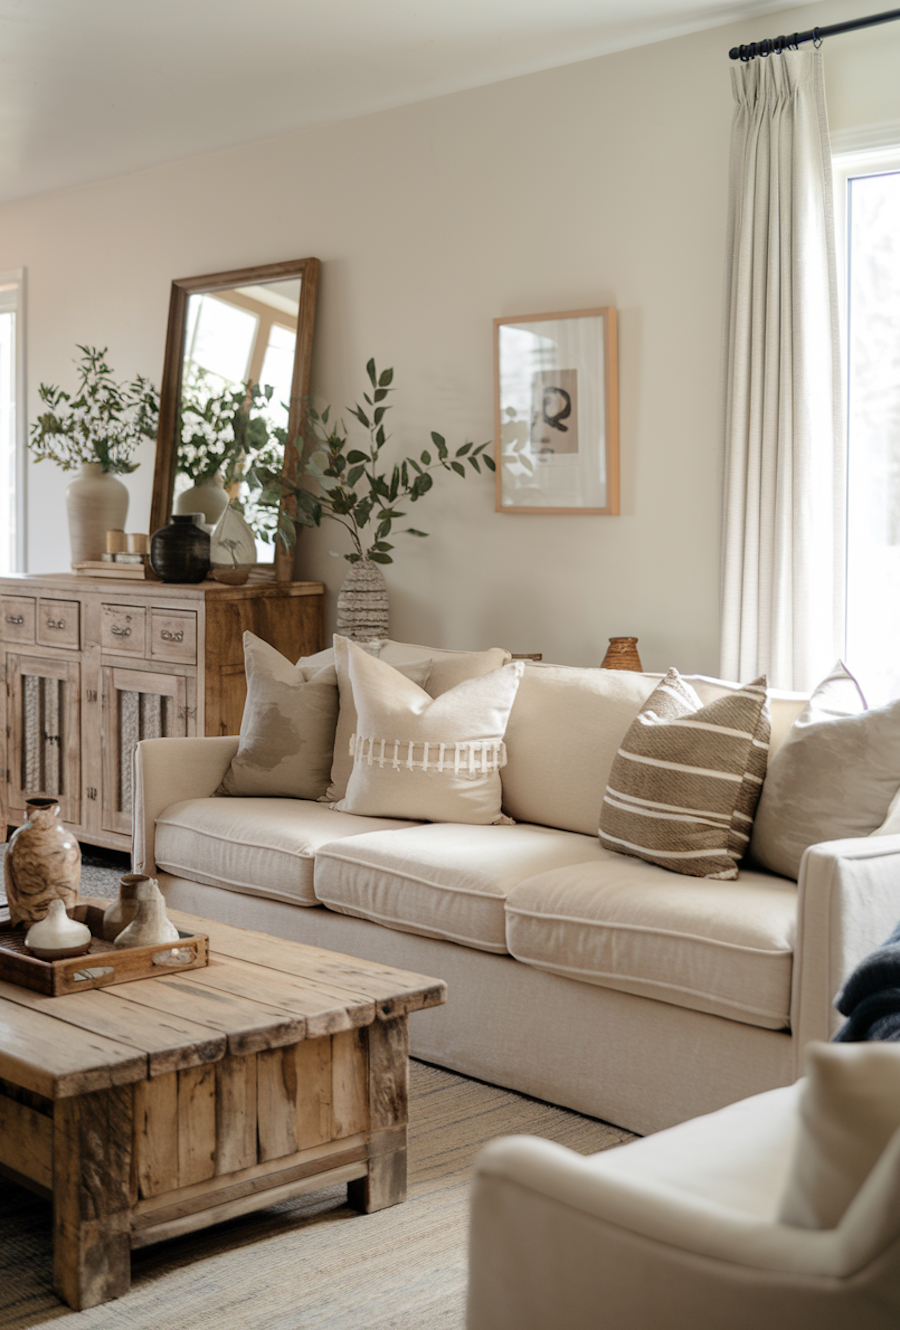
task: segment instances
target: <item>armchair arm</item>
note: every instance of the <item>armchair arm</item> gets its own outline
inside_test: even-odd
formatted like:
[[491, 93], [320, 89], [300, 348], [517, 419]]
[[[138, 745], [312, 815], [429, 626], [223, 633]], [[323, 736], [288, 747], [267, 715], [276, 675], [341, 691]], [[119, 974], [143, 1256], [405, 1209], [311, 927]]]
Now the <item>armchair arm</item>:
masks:
[[149, 739], [138, 743], [134, 756], [133, 865], [135, 871], [153, 875], [156, 871], [154, 846], [156, 818], [171, 804], [187, 799], [211, 797], [218, 787], [238, 749], [239, 736]]
[[801, 1073], [803, 1049], [812, 1040], [828, 1040], [843, 1020], [831, 1004], [843, 981], [863, 957], [882, 944], [900, 919], [900, 834], [831, 841], [809, 847], [802, 860], [798, 888], [798, 923], [792, 984], [791, 1027], [795, 1037], [797, 1075]]

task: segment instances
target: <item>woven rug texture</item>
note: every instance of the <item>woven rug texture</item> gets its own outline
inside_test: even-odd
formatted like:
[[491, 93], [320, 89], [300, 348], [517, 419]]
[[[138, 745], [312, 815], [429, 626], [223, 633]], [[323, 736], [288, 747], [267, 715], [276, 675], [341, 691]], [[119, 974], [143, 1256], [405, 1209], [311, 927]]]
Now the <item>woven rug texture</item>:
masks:
[[[50, 1204], [0, 1178], [0, 1330], [26, 1330], [44, 1325], [85, 1330], [256, 1330], [464, 1330], [468, 1196], [473, 1161], [480, 1147], [499, 1136], [524, 1133], [548, 1138], [586, 1155], [633, 1139], [622, 1129], [415, 1061], [410, 1064], [409, 1195], [402, 1205], [364, 1216], [346, 1206], [346, 1188], [334, 1188], [281, 1204], [210, 1229], [135, 1252], [132, 1258], [132, 1288], [126, 1297], [80, 1313], [72, 1312], [52, 1291], [52, 1218]], [[118, 876], [129, 869], [124, 856], [106, 859], [86, 846], [82, 895], [116, 896]]]

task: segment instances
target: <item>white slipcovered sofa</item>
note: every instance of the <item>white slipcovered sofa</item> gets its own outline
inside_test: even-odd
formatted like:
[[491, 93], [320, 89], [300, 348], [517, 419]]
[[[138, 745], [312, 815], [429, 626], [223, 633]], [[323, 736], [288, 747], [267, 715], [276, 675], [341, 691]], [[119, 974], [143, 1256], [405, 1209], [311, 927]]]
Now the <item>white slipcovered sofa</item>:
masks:
[[[509, 762], [502, 772], [504, 808], [516, 825], [416, 824], [348, 814], [310, 800], [214, 797], [239, 744], [237, 737], [148, 740], [138, 745], [135, 762], [134, 869], [156, 875], [170, 905], [202, 916], [440, 977], [450, 986], [447, 1005], [422, 1015], [411, 1032], [413, 1056], [598, 1117], [645, 1134], [797, 1079], [802, 1049], [812, 1039], [827, 1039], [835, 1026], [832, 998], [848, 971], [889, 933], [900, 914], [900, 836], [816, 844], [805, 854], [798, 882], [749, 869], [732, 882], [686, 877], [601, 848], [595, 831], [610, 765], [640, 702], [623, 702], [616, 671], [527, 666], [505, 734]], [[780, 743], [805, 699], [786, 695], [772, 697], [773, 749]], [[735, 686], [693, 677], [702, 702]], [[642, 676], [645, 699], [660, 676]]]

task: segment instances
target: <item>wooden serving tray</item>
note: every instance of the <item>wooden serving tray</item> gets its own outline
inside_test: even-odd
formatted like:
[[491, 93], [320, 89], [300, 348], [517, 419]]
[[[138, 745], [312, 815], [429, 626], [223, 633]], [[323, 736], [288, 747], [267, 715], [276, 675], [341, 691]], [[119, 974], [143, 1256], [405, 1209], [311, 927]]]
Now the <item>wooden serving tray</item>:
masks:
[[26, 928], [11, 926], [5, 909], [0, 924], [0, 978], [48, 996], [56, 996], [204, 967], [208, 964], [208, 937], [204, 934], [179, 934], [180, 940], [176, 948], [171, 945], [119, 949], [102, 938], [102, 922], [104, 911], [113, 902], [89, 898], [80, 900], [69, 914], [75, 919], [88, 925], [94, 937], [88, 952], [82, 955], [53, 961], [42, 960], [29, 954], [24, 943]]

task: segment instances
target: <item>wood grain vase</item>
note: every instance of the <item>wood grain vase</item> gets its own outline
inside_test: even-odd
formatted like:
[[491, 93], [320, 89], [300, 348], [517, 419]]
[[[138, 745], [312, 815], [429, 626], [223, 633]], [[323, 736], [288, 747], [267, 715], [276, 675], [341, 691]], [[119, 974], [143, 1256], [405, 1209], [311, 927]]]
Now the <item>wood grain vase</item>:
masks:
[[66, 500], [72, 564], [86, 560], [99, 560], [106, 549], [106, 531], [125, 529], [130, 494], [125, 485], [112, 473], [104, 473], [99, 463], [84, 463], [77, 477], [66, 488]]
[[607, 669], [616, 669], [642, 672], [643, 668], [637, 649], [637, 637], [611, 637], [609, 641], [609, 645], [601, 667]]
[[61, 821], [59, 804], [51, 798], [35, 798], [26, 802], [27, 820], [12, 834], [5, 858], [6, 890], [12, 924], [30, 924], [46, 918], [53, 899], [61, 899], [68, 909], [77, 902], [81, 870], [81, 851], [77, 840]]
[[337, 633], [358, 642], [366, 642], [388, 637], [389, 607], [387, 586], [379, 566], [370, 560], [362, 559], [352, 564], [343, 582], [337, 601]]

